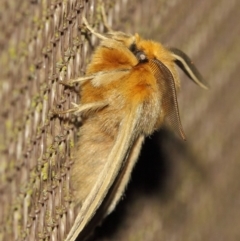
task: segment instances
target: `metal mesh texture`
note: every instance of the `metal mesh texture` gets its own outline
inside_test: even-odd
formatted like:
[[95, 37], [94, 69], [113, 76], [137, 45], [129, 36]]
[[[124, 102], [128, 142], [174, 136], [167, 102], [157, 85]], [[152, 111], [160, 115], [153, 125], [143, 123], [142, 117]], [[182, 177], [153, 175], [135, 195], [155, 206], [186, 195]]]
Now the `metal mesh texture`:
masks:
[[65, 117], [60, 118], [53, 115], [53, 109], [64, 110], [71, 108], [71, 102], [77, 102], [77, 92], [58, 83], [62, 80], [69, 79], [83, 74], [85, 66], [88, 61], [91, 49], [81, 32], [81, 17], [85, 13], [89, 20], [97, 19], [98, 9], [97, 1], [3, 1], [1, 7], [1, 33], [0, 37], [1, 59], [1, 88], [0, 92], [2, 106], [1, 111], [1, 138], [0, 142], [1, 150], [1, 175], [0, 197], [1, 201], [0, 212], [1, 233], [0, 240], [62, 240], [72, 223], [74, 215], [70, 205], [72, 198], [70, 191], [69, 170], [71, 163], [71, 150], [74, 145], [75, 125], [71, 125]]
[[[187, 137], [187, 142], [183, 142], [168, 131], [162, 130], [151, 137], [145, 144], [124, 199], [96, 231], [92, 240], [104, 241], [109, 240], [140, 240], [144, 241], [173, 240], [240, 240], [240, 191], [239, 162], [240, 124], [239, 105], [240, 87], [239, 76], [240, 56], [239, 41], [240, 1], [230, 0], [191, 1], [187, 0], [172, 1], [162, 0], [109, 0], [107, 15], [114, 29], [132, 33], [137, 32], [144, 37], [159, 41], [166, 45], [180, 48], [191, 57], [211, 87], [209, 91], [202, 90], [187, 81], [187, 77], [180, 73], [182, 87], [178, 98], [182, 121]], [[75, 89], [71, 89], [61, 85], [60, 81], [83, 75], [91, 53], [97, 42], [95, 38], [91, 38], [92, 47], [81, 33], [81, 18], [84, 13], [91, 23], [100, 23], [95, 26], [103, 31], [97, 1], [77, 0], [58, 1], [54, 0], [30, 1], [1, 0], [0, 16], [0, 102], [2, 106], [0, 110], [0, 149], [1, 153], [0, 168], [0, 240], [63, 240], [73, 222], [75, 215], [71, 206], [72, 195], [69, 180], [69, 169], [71, 165], [71, 151], [75, 145], [77, 128], [64, 117], [53, 116], [52, 111], [57, 108], [64, 110], [71, 107], [71, 102], [79, 102]]]

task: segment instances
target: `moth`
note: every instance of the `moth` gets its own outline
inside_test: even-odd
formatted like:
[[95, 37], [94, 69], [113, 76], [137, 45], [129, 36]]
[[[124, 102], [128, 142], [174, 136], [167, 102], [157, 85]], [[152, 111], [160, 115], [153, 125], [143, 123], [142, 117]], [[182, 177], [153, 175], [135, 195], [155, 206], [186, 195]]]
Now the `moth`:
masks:
[[80, 114], [83, 119], [83, 124], [80, 129], [79, 139], [74, 156], [74, 163], [72, 167], [71, 176], [78, 214], [65, 241], [74, 241], [79, 234], [80, 241], [87, 235], [100, 219], [112, 212], [123, 194], [140, 151], [144, 139], [162, 126], [166, 119], [177, 131], [184, 140], [185, 136], [180, 120], [177, 97], [180, 83], [176, 68], [176, 64], [186, 73], [188, 77], [201, 87], [207, 89], [207, 85], [200, 74], [186, 54], [175, 48], [165, 48], [160, 43], [149, 40], [142, 39], [138, 34], [130, 35], [120, 32], [111, 31], [106, 34], [95, 33], [84, 17], [83, 21], [89, 31], [101, 39], [101, 43], [94, 53], [86, 71], [86, 76], [72, 80], [71, 84], [80, 82], [81, 88], [80, 93], [81, 99], [80, 104], [71, 110]]

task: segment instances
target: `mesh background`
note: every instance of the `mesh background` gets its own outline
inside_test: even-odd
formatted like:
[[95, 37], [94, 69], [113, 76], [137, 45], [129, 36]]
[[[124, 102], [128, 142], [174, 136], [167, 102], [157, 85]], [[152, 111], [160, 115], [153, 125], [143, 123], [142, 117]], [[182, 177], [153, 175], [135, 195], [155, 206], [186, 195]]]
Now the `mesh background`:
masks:
[[[145, 241], [168, 240], [233, 240], [240, 240], [240, 174], [239, 130], [240, 124], [239, 105], [240, 88], [239, 79], [240, 55], [239, 38], [240, 2], [236, 0], [212, 0], [208, 1], [186, 0], [173, 1], [159, 0], [116, 0], [107, 2], [107, 13], [109, 21], [114, 29], [132, 33], [137, 32], [144, 37], [159, 41], [168, 46], [173, 46], [181, 49], [189, 55], [211, 86], [209, 92], [199, 89], [180, 72], [182, 87], [178, 97], [182, 122], [187, 136], [187, 142], [183, 142], [168, 130], [162, 130], [146, 140], [140, 159], [134, 171], [126, 193], [114, 212], [96, 230], [92, 240], [141, 240]], [[59, 81], [76, 77], [83, 74], [93, 48], [97, 43], [95, 37], [91, 38], [92, 47], [81, 34], [81, 18], [83, 14], [102, 32], [103, 28], [99, 14], [99, 5], [98, 1], [71, 0], [63, 1], [57, 0], [29, 1], [1, 0], [0, 15], [0, 143], [1, 158], [0, 165], [0, 240], [62, 240], [72, 225], [75, 215], [70, 204], [72, 199], [69, 178], [69, 169], [71, 165], [71, 151], [76, 140], [76, 126], [68, 122], [66, 117], [58, 117], [51, 115], [54, 108], [67, 109], [71, 107], [71, 102], [79, 102], [76, 91], [59, 84]]]

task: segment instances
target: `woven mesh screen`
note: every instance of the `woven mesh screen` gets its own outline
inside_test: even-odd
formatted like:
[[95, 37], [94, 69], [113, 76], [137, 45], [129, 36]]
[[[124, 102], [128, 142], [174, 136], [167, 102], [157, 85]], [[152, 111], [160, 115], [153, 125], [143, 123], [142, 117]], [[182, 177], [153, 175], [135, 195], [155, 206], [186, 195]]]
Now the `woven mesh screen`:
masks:
[[[239, 240], [240, 190], [239, 164], [240, 122], [239, 107], [240, 85], [238, 80], [240, 63], [239, 34], [240, 2], [236, 0], [191, 1], [187, 0], [172, 1], [162, 0], [117, 0], [108, 2], [107, 15], [114, 29], [132, 33], [137, 32], [144, 37], [160, 41], [167, 46], [179, 47], [190, 56], [211, 86], [210, 91], [203, 91], [187, 80], [186, 76], [181, 74], [182, 86], [179, 96], [179, 103], [183, 126], [187, 135], [187, 142], [183, 143], [169, 131], [163, 130], [155, 134], [145, 144], [139, 161], [133, 173], [132, 180], [123, 200], [112, 214], [96, 230], [92, 240], [141, 240], [145, 241], [168, 240]], [[81, 18], [83, 14], [102, 31], [103, 26], [99, 17], [99, 3], [95, 1], [74, 0], [60, 1], [53, 0], [37, 1], [28, 1], [2, 0], [0, 10], [0, 102], [3, 106], [0, 110], [0, 149], [1, 153], [0, 168], [0, 240], [63, 240], [71, 226], [75, 216], [71, 206], [72, 195], [69, 180], [69, 170], [71, 166], [71, 155], [76, 139], [77, 128], [75, 124], [78, 120], [69, 121], [69, 116], [58, 117], [51, 114], [54, 109], [64, 110], [71, 107], [71, 102], [78, 102], [77, 89], [70, 89], [60, 84], [60, 80], [66, 80], [83, 74], [93, 48], [98, 42], [92, 37], [90, 46], [81, 33]]]

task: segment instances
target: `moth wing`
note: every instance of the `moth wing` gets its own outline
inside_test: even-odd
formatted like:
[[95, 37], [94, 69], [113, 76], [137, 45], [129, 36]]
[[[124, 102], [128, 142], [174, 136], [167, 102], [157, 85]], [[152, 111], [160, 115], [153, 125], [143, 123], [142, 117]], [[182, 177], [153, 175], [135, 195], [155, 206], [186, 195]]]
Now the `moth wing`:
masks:
[[82, 231], [94, 215], [106, 196], [108, 192], [112, 186], [119, 173], [124, 166], [126, 160], [129, 153], [130, 148], [134, 142], [138, 137], [137, 125], [141, 115], [142, 106], [138, 104], [138, 107], [131, 109], [129, 113], [125, 115], [124, 119], [121, 121], [117, 137], [114, 145], [110, 153], [104, 166], [103, 170], [100, 175], [93, 188], [84, 202], [76, 219], [65, 241], [74, 241], [77, 237]]
[[132, 170], [136, 162], [139, 155], [140, 150], [145, 137], [141, 134], [134, 142], [128, 155], [126, 155], [126, 158], [124, 162], [124, 166], [122, 167], [115, 180], [103, 201], [90, 221], [84, 228], [80, 235], [77, 237], [81, 240], [85, 238], [99, 223], [103, 218], [112, 212], [120, 199], [129, 181]]
[[140, 135], [135, 141], [132, 146], [128, 156], [122, 169], [112, 187], [111, 193], [109, 193], [110, 198], [108, 202], [106, 215], [110, 214], [114, 209], [116, 205], [121, 197], [123, 192], [124, 192], [126, 186], [129, 181], [132, 170], [136, 162], [140, 152], [143, 142], [145, 138], [144, 135]]

